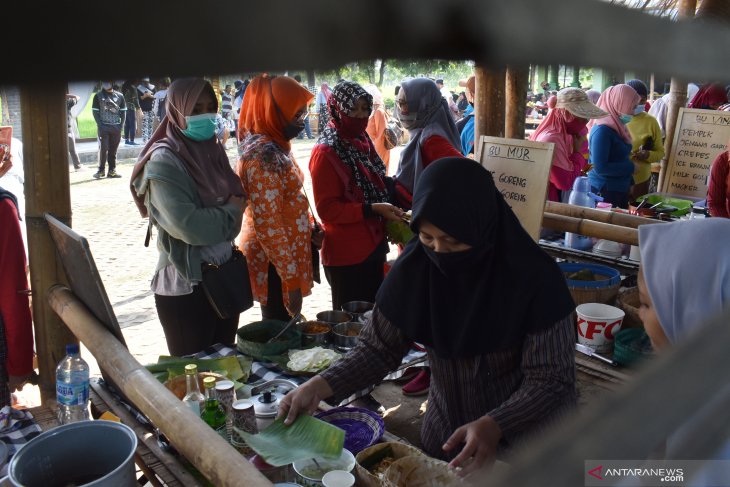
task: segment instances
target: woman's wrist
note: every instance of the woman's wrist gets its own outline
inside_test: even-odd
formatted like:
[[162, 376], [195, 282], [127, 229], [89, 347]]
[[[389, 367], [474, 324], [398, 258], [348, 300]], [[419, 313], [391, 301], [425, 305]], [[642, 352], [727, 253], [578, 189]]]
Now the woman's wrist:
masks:
[[373, 216], [374, 216], [373, 210], [372, 208], [372, 204], [368, 203], [363, 203], [363, 214], [364, 218], [369, 218]]

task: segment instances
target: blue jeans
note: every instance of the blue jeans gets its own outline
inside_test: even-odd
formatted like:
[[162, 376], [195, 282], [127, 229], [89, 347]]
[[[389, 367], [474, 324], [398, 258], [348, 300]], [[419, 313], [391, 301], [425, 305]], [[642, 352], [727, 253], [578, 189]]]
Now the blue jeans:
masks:
[[304, 121], [304, 130], [303, 130], [299, 133], [297, 137], [298, 139], [302, 139], [305, 133], [306, 133], [306, 137], [310, 139], [314, 137], [312, 136], [310, 124], [309, 117], [307, 116]]

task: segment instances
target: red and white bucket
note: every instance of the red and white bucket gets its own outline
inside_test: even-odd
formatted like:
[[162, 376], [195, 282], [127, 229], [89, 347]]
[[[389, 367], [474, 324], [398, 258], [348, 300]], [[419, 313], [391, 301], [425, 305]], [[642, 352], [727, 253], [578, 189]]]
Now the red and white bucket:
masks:
[[614, 340], [616, 335], [621, 329], [622, 323], [625, 315], [624, 311], [616, 307], [600, 303], [585, 303], [576, 307], [578, 336], [578, 342], [591, 348], [596, 352], [601, 353], [609, 353], [613, 351]]

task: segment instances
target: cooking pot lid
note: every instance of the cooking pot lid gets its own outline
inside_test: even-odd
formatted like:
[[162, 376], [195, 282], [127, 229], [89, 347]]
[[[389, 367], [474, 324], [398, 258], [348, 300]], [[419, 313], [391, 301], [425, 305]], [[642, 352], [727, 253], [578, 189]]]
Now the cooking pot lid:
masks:
[[277, 416], [279, 404], [281, 400], [291, 388], [281, 385], [267, 388], [259, 394], [251, 397], [251, 401], [253, 402], [255, 414], [257, 417], [266, 418]]

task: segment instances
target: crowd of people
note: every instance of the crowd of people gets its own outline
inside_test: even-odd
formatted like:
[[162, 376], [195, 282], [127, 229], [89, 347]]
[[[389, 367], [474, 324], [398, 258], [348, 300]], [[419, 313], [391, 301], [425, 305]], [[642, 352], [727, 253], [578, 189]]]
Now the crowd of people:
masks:
[[[222, 318], [201, 286], [203, 264], [220, 265], [229, 261], [238, 246], [246, 257], [253, 299], [261, 305], [262, 318], [285, 321], [298, 315], [316, 280], [312, 257], [319, 250], [334, 309], [349, 301], [375, 302], [373, 314], [356, 347], [341, 360], [285, 397], [279, 409], [287, 424], [328, 398], [343, 398], [382, 379], [414, 344], [426, 350], [429, 366], [403, 388], [404, 393], [430, 395], [421, 436], [428, 454], [448, 460], [465, 476], [543, 430], [576, 407], [573, 301], [558, 266], [528, 235], [495, 186], [491, 174], [473, 160], [475, 76], [461, 81], [459, 96], [443, 88], [443, 80], [405, 79], [396, 90], [394, 116], [410, 136], [399, 156], [393, 178], [389, 176], [390, 151], [383, 141], [389, 118], [380, 89], [345, 80], [312, 91], [293, 77], [263, 74], [227, 85], [218, 94], [204, 78], [180, 78], [155, 88], [147, 79], [128, 81], [119, 91], [107, 81], [92, 100], [101, 149], [97, 178], [116, 177], [116, 149], [124, 132], [126, 144], [135, 145], [136, 113], [140, 110], [144, 145], [129, 180], [132, 197], [142, 215], [156, 228], [159, 259], [150, 283], [170, 354], [180, 356], [195, 353], [217, 343], [234, 344], [239, 316]], [[601, 91], [565, 88], [532, 105], [545, 115], [530, 139], [555, 145], [548, 190], [549, 200], [561, 201], [577, 177], [587, 173], [593, 192], [622, 209], [648, 190], [653, 165], [663, 158], [663, 121], [647, 113], [648, 89], [636, 78]], [[710, 265], [705, 274], [724, 291], [710, 304], [694, 292], [681, 297], [697, 301], [680, 311], [676, 294], [693, 288], [688, 284], [668, 285], [690, 265], [686, 259], [676, 269], [659, 258], [673, 246], [692, 247], [706, 230], [718, 245], [730, 226], [728, 220], [715, 218], [707, 221], [644, 226], [639, 233], [643, 267], [639, 277], [642, 319], [657, 350], [667, 348], [683, 338], [697, 321], [691, 312], [702, 307], [707, 314], [725, 310], [724, 290], [730, 291], [730, 275], [723, 265]], [[0, 213], [4, 229], [0, 267], [13, 275], [12, 285], [2, 292], [14, 296], [11, 312], [0, 306], [0, 361], [0, 403], [9, 403], [8, 393], [27, 379], [28, 296], [16, 291], [27, 288], [24, 253], [18, 252], [19, 214], [14, 195], [0, 187]], [[708, 201], [714, 216], [730, 216], [728, 152], [724, 150], [713, 164]], [[309, 162], [317, 222], [304, 189], [304, 175], [292, 152], [292, 139], [312, 136], [309, 114], [318, 113], [317, 137]], [[409, 226], [416, 236], [400, 249], [399, 256], [389, 273], [384, 271], [389, 246], [385, 224], [402, 221], [410, 209]], [[723, 86], [709, 84], [698, 89], [688, 106], [722, 110], [729, 102]], [[237, 142], [239, 157], [233, 169], [225, 150], [228, 136]], [[11, 157], [1, 154], [0, 175], [12, 165]], [[19, 359], [7, 350], [23, 349]]]

